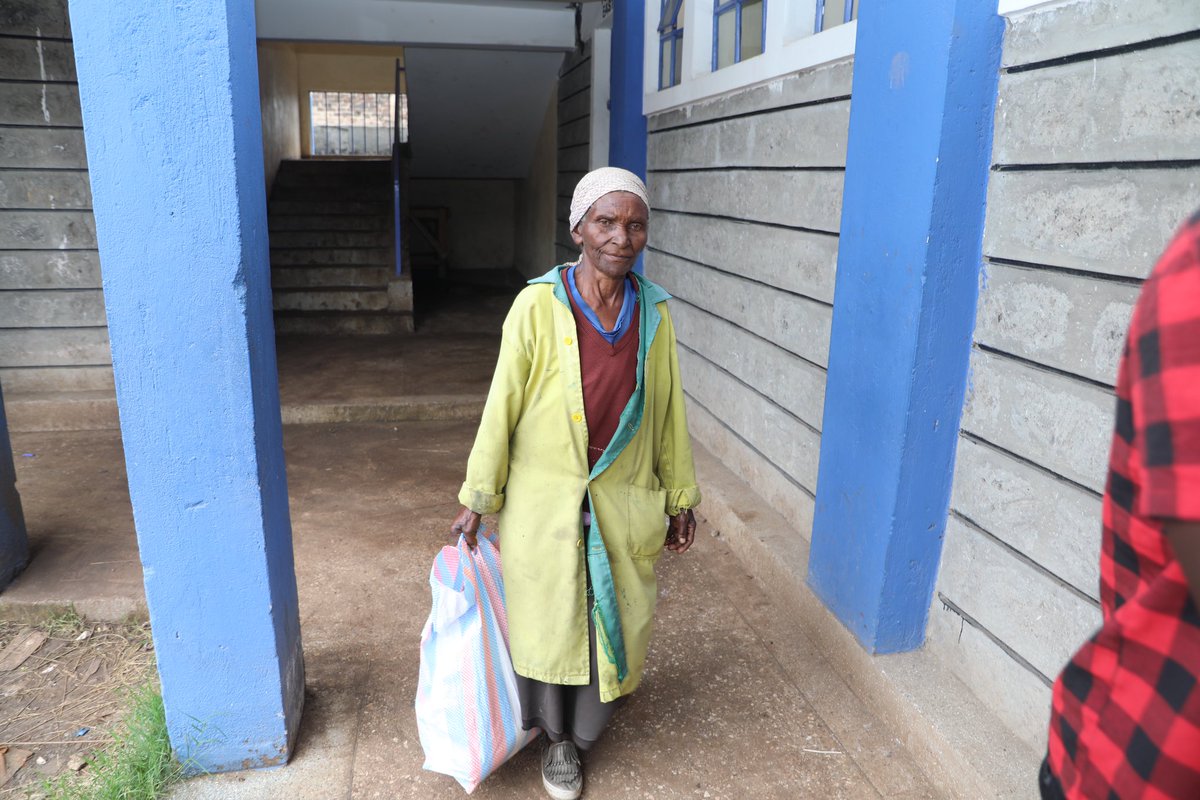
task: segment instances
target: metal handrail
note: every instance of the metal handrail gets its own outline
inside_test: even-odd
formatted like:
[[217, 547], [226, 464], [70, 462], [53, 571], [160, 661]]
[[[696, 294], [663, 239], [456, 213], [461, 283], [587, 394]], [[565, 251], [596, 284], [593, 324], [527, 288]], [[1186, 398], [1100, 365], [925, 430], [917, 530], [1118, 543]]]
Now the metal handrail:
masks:
[[402, 269], [401, 190], [401, 124], [401, 107], [402, 103], [401, 80], [404, 69], [398, 57], [395, 63], [395, 69], [393, 138], [391, 155], [393, 188], [394, 223], [395, 274], [398, 278], [402, 273]]

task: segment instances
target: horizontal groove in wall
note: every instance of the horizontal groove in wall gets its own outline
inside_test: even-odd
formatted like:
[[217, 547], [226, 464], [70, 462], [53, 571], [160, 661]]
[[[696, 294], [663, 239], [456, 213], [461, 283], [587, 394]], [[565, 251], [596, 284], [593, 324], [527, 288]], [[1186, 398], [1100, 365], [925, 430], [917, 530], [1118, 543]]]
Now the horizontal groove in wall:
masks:
[[822, 432], [757, 389], [715, 362], [702, 353], [682, 342], [678, 342], [677, 346], [703, 360], [712, 367], [730, 378], [813, 433], [819, 437]]
[[589, 112], [584, 114], [559, 123], [557, 127], [561, 128], [579, 121], [587, 119], [591, 116]]
[[[46, 326], [25, 326], [18, 328], [6, 328], [3, 330], [35, 330], [39, 332], [53, 332], [58, 331], [69, 332], [92, 331], [108, 331], [107, 325], [73, 326], [48, 325]], [[94, 287], [96, 291], [100, 291], [100, 287]], [[40, 291], [38, 290], [28, 290], [31, 291]]]
[[566, 70], [559, 73], [559, 80], [561, 80], [569, 75], [573, 72], [586, 64], [590, 63], [592, 56], [588, 55], [570, 66]]
[[1145, 281], [1136, 277], [1097, 272], [1079, 269], [1006, 258], [999, 256], [986, 256], [985, 261], [989, 263], [1018, 268], [1030, 272], [1048, 272], [1082, 278], [1092, 281], [1098, 281], [1140, 287]]
[[1150, 39], [1139, 42], [1121, 45], [1068, 55], [1005, 68], [1004, 73], [1013, 74], [1102, 58], [1112, 57], [1134, 52], [1167, 46], [1200, 38], [1200, 29], [1173, 35]]
[[[77, 252], [88, 253], [98, 253], [98, 249], [94, 247], [90, 248], [53, 248], [49, 247], [33, 248], [18, 248], [8, 247], [3, 249], [3, 252], [39, 252], [62, 253], [73, 253]], [[296, 248], [300, 250], [305, 248]]]
[[772, 289], [786, 295], [795, 297], [829, 308], [833, 308], [833, 304], [826, 301], [817, 299], [799, 292], [787, 289], [750, 277], [678, 255], [669, 251], [647, 246], [646, 250], [664, 255], [711, 270], [718, 273]]
[[37, 370], [43, 371], [47, 370], [66, 371], [87, 368], [94, 368], [98, 367], [109, 368], [113, 366], [111, 360], [107, 362], [63, 365], [14, 366], [0, 365], [0, 369], [10, 372], [19, 372]]
[[824, 373], [828, 372], [826, 367], [792, 351], [782, 347], [777, 343], [713, 312], [683, 298], [672, 295], [671, 300], [683, 304], [707, 316], [713, 317], [766, 344]]
[[87, 207], [46, 208], [21, 207], [17, 208], [10, 207], [0, 208], [0, 214], [7, 213], [46, 213], [50, 214], [69, 213], [93, 213], [93, 207]]
[[558, 98], [558, 103], [565, 103], [577, 96], [583, 93], [591, 91], [591, 85], [587, 84], [571, 93]]
[[980, 436], [962, 427], [959, 434], [962, 438], [1006, 456], [1052, 479], [1063, 483], [1082, 491], [1095, 498], [1102, 498], [1102, 494], [1094, 489], [1051, 470], [1040, 463], [1019, 454], [1001, 445]]
[[1080, 588], [1059, 576], [988, 530], [966, 515], [951, 507], [950, 513], [967, 527], [1006, 550], [1016, 558], [1029, 566], [1051, 581], [1067, 590], [1095, 608], [1100, 609], [1099, 601]]
[[590, 146], [590, 142], [585, 141], [577, 144], [559, 146], [557, 149], [560, 152], [577, 148], [586, 148]]
[[37, 130], [76, 130], [83, 131], [83, 125], [26, 124], [12, 123], [0, 123], [0, 129], [8, 129], [17, 130], [21, 129], [26, 130], [32, 129]]
[[42, 79], [31, 79], [9, 78], [0, 77], [0, 84], [25, 84], [34, 86], [47, 85], [62, 85], [77, 86], [78, 82], [74, 80]]
[[[92, 292], [102, 292], [102, 286], [44, 286], [46, 287], [24, 288], [0, 288], [0, 294], [21, 292], [31, 294], [71, 293]], [[10, 250], [0, 250], [0, 252], [15, 252]], [[64, 326], [74, 329], [79, 329], [75, 326]], [[57, 251], [43, 251], [46, 252], [59, 252]]]
[[33, 172], [73, 172], [87, 174], [89, 170], [85, 167], [53, 167], [34, 165], [28, 166], [0, 166], [0, 172], [10, 172], [14, 171]]
[[1080, 382], [1113, 393], [1114, 385], [1052, 366], [987, 345], [975, 341], [974, 346], [980, 351], [990, 355], [1020, 363], [1031, 368]]
[[830, 97], [738, 113], [711, 119], [689, 122], [684, 122], [673, 126], [658, 128], [648, 134], [652, 136], [656, 134], [676, 130], [720, 123], [725, 121], [776, 113], [801, 108], [823, 105], [843, 101], [850, 100], [850, 95], [839, 95]]
[[781, 468], [722, 420], [698, 399], [685, 390], [684, 394], [693, 402], [705, 410], [720, 425], [735, 438], [798, 489], [815, 501], [816, 497], [814, 492], [799, 482], [789, 473]]
[[70, 38], [49, 36], [44, 35], [38, 36], [36, 35], [22, 34], [0, 33], [0, 39], [12, 39], [32, 41], [39, 41], [65, 43], [71, 43], [74, 41]]
[[748, 166], [731, 164], [711, 167], [661, 168], [653, 168], [647, 170], [649, 174], [683, 174], [739, 171], [750, 172], [812, 172], [845, 173], [845, 167], [811, 166]]
[[988, 629], [980, 622], [964, 611], [939, 591], [937, 595], [938, 601], [946, 608], [959, 616], [963, 622], [978, 630], [1018, 664], [1030, 672], [1049, 688], [1053, 686], [1053, 681]]
[[1086, 171], [1129, 170], [1183, 169], [1200, 167], [1200, 158], [1194, 159], [1134, 160], [1095, 162], [1066, 162], [1023, 164], [993, 164], [991, 168], [992, 172]]
[[688, 217], [721, 220], [746, 223], [793, 231], [831, 236], [836, 238], [840, 236], [838, 232], [793, 225], [722, 215], [667, 208], [659, 206], [651, 206], [652, 213], [660, 213], [675, 214]]

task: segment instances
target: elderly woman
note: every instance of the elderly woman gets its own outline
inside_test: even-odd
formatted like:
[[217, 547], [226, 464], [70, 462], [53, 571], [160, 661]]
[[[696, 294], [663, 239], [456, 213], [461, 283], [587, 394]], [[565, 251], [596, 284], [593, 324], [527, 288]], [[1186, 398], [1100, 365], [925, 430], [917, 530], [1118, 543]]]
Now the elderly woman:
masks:
[[498, 512], [513, 666], [516, 672], [525, 729], [542, 728], [551, 742], [541, 761], [544, 787], [553, 799], [572, 800], [581, 794], [583, 779], [578, 753], [595, 743], [620, 701], [636, 689], [642, 677], [656, 599], [655, 564], [664, 547], [681, 554], [692, 545], [696, 526], [692, 509], [699, 503], [676, 351], [676, 339], [664, 290], [631, 270], [647, 241], [649, 206], [645, 186], [634, 173], [604, 167], [585, 175], [575, 190], [570, 213], [571, 236], [582, 252], [578, 261], [555, 267], [518, 294], [504, 324], [500, 355], [459, 498], [463, 507], [451, 527], [473, 546], [481, 515]]

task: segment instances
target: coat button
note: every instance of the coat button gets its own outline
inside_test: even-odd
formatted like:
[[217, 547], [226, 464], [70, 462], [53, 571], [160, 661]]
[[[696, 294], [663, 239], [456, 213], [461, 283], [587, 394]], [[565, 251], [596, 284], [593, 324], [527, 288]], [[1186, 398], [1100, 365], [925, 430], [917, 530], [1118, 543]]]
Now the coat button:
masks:
[[577, 412], [573, 413], [571, 418], [574, 422], [579, 423], [583, 420], [583, 415]]
[[565, 337], [564, 342], [564, 344], [568, 346], [572, 345], [573, 341], [574, 340], [570, 337]]

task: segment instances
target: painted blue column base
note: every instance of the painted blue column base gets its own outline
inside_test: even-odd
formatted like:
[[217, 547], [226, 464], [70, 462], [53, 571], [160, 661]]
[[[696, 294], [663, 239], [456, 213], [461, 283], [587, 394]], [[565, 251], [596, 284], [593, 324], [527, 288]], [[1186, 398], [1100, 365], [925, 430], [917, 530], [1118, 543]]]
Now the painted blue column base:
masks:
[[27, 565], [29, 558], [28, 538], [20, 498], [15, 486], [16, 480], [14, 463], [8, 431], [2, 391], [0, 389], [0, 590], [7, 586]]
[[871, 652], [910, 650], [922, 644], [941, 551], [976, 307], [986, 191], [1003, 28], [995, 0], [949, 0], [937, 3], [900, 0], [864, 5], [858, 23], [845, 182], [816, 503], [808, 578], [811, 588]]
[[219, 0], [203, 3], [70, 0], [71, 20], [123, 445], [169, 733], [178, 757], [190, 771], [224, 771], [282, 764], [295, 746], [303, 702], [304, 676], [273, 333], [253, 0]]

